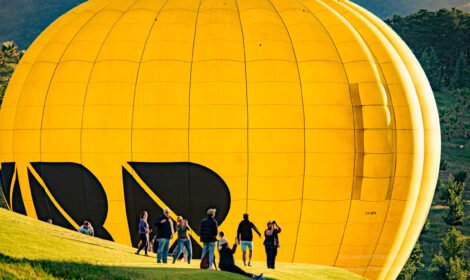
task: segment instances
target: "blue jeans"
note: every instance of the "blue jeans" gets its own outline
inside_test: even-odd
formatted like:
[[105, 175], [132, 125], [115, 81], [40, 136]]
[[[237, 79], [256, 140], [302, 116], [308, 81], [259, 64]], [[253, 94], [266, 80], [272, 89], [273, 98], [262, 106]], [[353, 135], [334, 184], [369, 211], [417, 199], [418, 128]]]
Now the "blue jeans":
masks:
[[185, 247], [187, 251], [188, 255], [188, 264], [190, 263], [192, 254], [191, 242], [189, 239], [185, 240], [184, 240], [179, 239], [177, 242], [177, 247], [173, 256], [173, 262], [174, 264], [183, 250], [183, 247]]
[[207, 252], [209, 253], [209, 269], [212, 269], [212, 265], [214, 261], [214, 256], [215, 242], [211, 242], [207, 243], [203, 243], [202, 257], [204, 257]]
[[170, 239], [163, 238], [159, 238], [158, 241], [157, 260], [157, 262], [160, 262], [167, 263], [167, 258], [168, 254], [169, 246]]

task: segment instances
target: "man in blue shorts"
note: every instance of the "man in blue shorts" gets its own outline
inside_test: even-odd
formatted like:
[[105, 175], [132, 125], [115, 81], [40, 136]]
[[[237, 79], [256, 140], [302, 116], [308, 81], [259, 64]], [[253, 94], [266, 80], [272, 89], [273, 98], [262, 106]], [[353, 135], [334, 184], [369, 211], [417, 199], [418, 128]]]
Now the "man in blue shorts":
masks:
[[243, 262], [246, 267], [246, 250], [248, 246], [249, 252], [249, 257], [248, 266], [251, 266], [251, 262], [253, 253], [253, 235], [252, 230], [255, 230], [259, 237], [261, 237], [261, 235], [259, 231], [254, 224], [250, 221], [249, 220], [249, 215], [244, 213], [243, 217], [243, 221], [241, 221], [238, 227], [237, 233], [237, 237], [241, 242], [241, 243]]

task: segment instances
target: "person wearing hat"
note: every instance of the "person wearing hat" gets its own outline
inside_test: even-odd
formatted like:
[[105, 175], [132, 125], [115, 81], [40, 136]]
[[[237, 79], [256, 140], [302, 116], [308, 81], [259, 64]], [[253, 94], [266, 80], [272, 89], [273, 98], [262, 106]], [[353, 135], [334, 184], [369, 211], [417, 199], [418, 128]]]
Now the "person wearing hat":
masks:
[[282, 230], [280, 226], [275, 222], [277, 221], [268, 221], [267, 226], [268, 228], [264, 231], [265, 239], [264, 244], [267, 256], [267, 266], [270, 270], [275, 268], [275, 260], [277, 255], [277, 251], [279, 246], [279, 240], [278, 235], [281, 231]]
[[217, 222], [215, 219], [216, 209], [212, 208], [207, 210], [207, 217], [202, 220], [200, 228], [200, 240], [203, 244], [202, 257], [203, 259], [206, 254], [209, 254], [209, 269], [212, 269], [212, 265], [214, 261], [214, 256], [215, 244], [217, 240], [218, 226]]
[[220, 259], [219, 264], [219, 268], [223, 271], [231, 272], [249, 277], [253, 279], [262, 279], [263, 274], [257, 275], [245, 272], [242, 269], [235, 265], [234, 257], [233, 256], [236, 251], [238, 240], [239, 239], [235, 238], [235, 242], [232, 249], [230, 247], [227, 241], [224, 237], [219, 240], [219, 253]]

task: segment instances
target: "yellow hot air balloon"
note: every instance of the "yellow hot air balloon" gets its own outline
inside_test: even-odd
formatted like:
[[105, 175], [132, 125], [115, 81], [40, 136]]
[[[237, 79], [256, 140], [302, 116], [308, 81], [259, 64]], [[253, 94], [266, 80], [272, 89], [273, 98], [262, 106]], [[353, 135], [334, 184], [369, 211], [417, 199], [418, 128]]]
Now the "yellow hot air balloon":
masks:
[[[367, 11], [348, 1], [311, 0], [91, 0], [66, 13], [43, 32], [24, 55], [11, 80], [0, 113], [0, 156], [3, 191], [11, 210], [41, 219], [52, 217], [55, 223], [74, 229], [85, 219], [92, 222], [98, 236], [135, 246], [138, 216], [141, 210], [149, 210], [152, 219], [165, 207], [171, 208], [174, 215], [185, 215], [196, 230], [193, 247], [198, 250], [197, 228], [208, 207], [217, 207], [220, 229], [233, 236], [244, 212], [248, 212], [253, 222], [261, 229], [268, 220], [275, 219], [283, 227], [279, 261], [310, 263], [342, 267], [371, 279], [394, 279], [402, 268], [417, 239], [430, 207], [437, 177], [440, 153], [439, 121], [431, 88], [418, 62], [403, 41], [385, 24]], [[255, 253], [255, 259], [264, 260], [264, 253]], [[262, 239], [254, 241], [257, 248], [262, 248]]]

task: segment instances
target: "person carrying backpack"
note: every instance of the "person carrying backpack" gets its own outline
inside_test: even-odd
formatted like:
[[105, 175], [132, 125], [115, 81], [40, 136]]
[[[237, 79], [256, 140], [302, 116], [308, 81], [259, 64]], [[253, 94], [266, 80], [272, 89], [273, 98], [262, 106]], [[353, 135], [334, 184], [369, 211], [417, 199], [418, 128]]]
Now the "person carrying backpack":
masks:
[[216, 209], [208, 209], [206, 218], [202, 220], [200, 228], [200, 240], [203, 244], [202, 259], [208, 254], [209, 257], [208, 262], [208, 269], [212, 269], [212, 265], [214, 261], [214, 256], [215, 244], [217, 240], [218, 227], [217, 222], [215, 219]]

